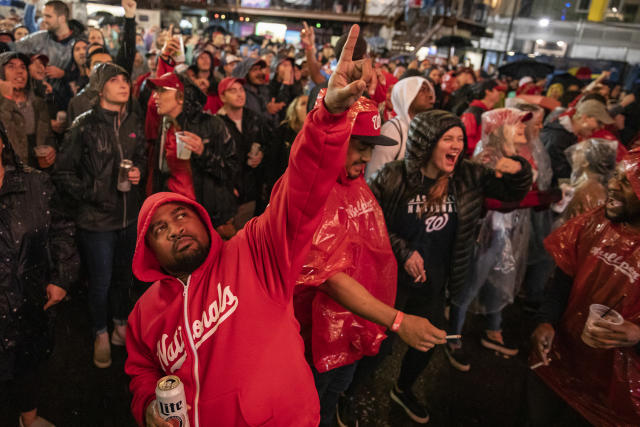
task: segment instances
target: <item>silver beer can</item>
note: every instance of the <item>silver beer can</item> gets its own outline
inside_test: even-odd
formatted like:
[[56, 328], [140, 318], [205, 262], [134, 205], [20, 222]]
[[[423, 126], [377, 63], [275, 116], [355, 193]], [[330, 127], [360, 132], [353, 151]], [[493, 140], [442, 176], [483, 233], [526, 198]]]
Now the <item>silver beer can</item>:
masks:
[[157, 383], [156, 392], [156, 403], [159, 416], [169, 423], [174, 427], [190, 427], [187, 409], [187, 403], [183, 384], [179, 378], [174, 375], [162, 377]]

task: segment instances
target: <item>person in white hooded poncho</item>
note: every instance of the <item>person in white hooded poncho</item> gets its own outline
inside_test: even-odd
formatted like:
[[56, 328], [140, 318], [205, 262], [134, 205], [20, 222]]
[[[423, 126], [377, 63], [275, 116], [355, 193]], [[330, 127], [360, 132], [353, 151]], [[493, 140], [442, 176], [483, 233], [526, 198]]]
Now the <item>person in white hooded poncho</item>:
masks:
[[388, 121], [382, 126], [381, 134], [397, 141], [398, 145], [386, 147], [376, 146], [372, 154], [371, 158], [364, 175], [367, 180], [387, 163], [394, 160], [403, 159], [405, 155], [407, 136], [410, 122], [416, 114], [432, 109], [435, 99], [435, 93], [433, 87], [429, 81], [422, 77], [415, 76], [402, 79], [395, 84], [392, 91], [391, 98], [396, 117]]

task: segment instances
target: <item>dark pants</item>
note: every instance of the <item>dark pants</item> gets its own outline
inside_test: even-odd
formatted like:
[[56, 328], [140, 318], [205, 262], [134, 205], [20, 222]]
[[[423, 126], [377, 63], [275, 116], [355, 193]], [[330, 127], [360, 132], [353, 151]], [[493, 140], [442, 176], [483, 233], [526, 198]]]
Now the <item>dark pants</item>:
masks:
[[575, 427], [585, 427], [590, 425], [581, 415], [574, 410], [561, 398], [550, 389], [535, 373], [530, 371], [527, 376], [526, 395], [526, 413], [524, 417], [526, 420], [524, 424], [528, 427], [543, 427], [569, 425]]
[[[406, 281], [400, 282], [400, 278], [406, 275], [401, 272], [399, 280], [398, 296], [396, 300], [396, 307], [406, 313], [426, 318], [436, 327], [442, 329], [446, 329], [446, 325], [444, 317], [444, 310], [446, 301], [444, 284], [430, 283], [417, 287], [412, 285], [408, 285]], [[412, 348], [409, 348], [404, 356], [398, 381], [398, 387], [403, 391], [411, 388], [419, 376], [425, 369], [434, 353], [435, 348], [426, 352], [422, 352]]]
[[88, 292], [89, 308], [93, 323], [93, 329], [96, 334], [107, 332], [107, 316], [110, 308], [115, 323], [119, 325], [125, 325], [130, 311], [130, 304], [129, 291], [133, 282], [132, 263], [136, 240], [136, 225], [134, 224], [126, 228], [114, 231], [101, 232], [78, 230], [79, 244], [89, 277], [89, 287]]
[[6, 425], [13, 425], [18, 421], [14, 418], [7, 420], [7, 416], [14, 417], [16, 411], [19, 413], [28, 412], [38, 407], [38, 394], [41, 383], [39, 365], [29, 357], [16, 357], [13, 380], [0, 382], [0, 421], [0, 425], [7, 421], [12, 423]]
[[312, 367], [314, 379], [320, 402], [320, 407], [321, 419], [320, 426], [332, 426], [334, 420], [338, 399], [341, 393], [345, 392], [350, 385], [352, 381], [358, 362], [357, 362], [325, 372], [319, 373], [316, 369]]

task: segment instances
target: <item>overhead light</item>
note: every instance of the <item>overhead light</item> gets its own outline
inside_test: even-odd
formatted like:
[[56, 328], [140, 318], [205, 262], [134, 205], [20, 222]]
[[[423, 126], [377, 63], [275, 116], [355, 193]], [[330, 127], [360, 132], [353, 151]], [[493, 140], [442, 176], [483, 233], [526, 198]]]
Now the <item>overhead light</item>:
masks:
[[613, 7], [612, 10], [613, 13], [617, 13], [618, 11], [619, 10], [615, 7]]
[[179, 27], [182, 29], [188, 29], [193, 27], [190, 21], [186, 20], [187, 19], [182, 19], [179, 23]]
[[208, 17], [204, 16], [203, 15], [200, 19], [201, 24], [202, 23], [205, 23], [209, 21]]
[[537, 39], [539, 40], [536, 40], [536, 44], [543, 45], [541, 44], [545, 44], [545, 41], [541, 39]]
[[563, 41], [559, 41], [555, 44], [557, 44], [557, 46], [562, 47], [566, 46], [566, 43]]
[[222, 14], [221, 17], [221, 19], [224, 19], [222, 20], [226, 19], [226, 15]]
[[547, 18], [543, 18], [539, 20], [538, 23], [539, 26], [544, 28], [549, 26], [550, 22], [551, 21]]
[[215, 13], [217, 14], [214, 14], [214, 18], [217, 19], [219, 18], [219, 14]]
[[506, 54], [509, 56], [514, 56], [515, 54], [515, 52], [511, 51]]
[[247, 17], [246, 20], [246, 22], [249, 22], [250, 21], [250, 17]]
[[244, 21], [244, 17], [240, 16], [239, 19], [239, 21], [242, 21], [240, 22]]

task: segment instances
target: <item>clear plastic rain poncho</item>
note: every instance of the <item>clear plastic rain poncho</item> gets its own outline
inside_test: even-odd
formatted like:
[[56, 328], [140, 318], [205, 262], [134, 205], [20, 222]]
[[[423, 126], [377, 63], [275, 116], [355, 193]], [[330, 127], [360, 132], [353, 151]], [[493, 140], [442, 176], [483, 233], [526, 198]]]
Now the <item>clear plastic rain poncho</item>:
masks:
[[[473, 312], [484, 314], [499, 312], [507, 305], [513, 302], [514, 296], [517, 291], [516, 285], [522, 282], [526, 267], [526, 260], [530, 231], [529, 213], [527, 209], [517, 209], [507, 213], [489, 211], [482, 222], [476, 246], [475, 257], [471, 272], [469, 297], [477, 296], [470, 308]], [[534, 115], [530, 112], [524, 112], [510, 107], [488, 111], [482, 115], [482, 139], [476, 147], [473, 160], [493, 168], [502, 157], [516, 155], [521, 151], [532, 152], [526, 139], [525, 130], [519, 124], [529, 122]]]
[[531, 165], [534, 176], [534, 182], [538, 190], [544, 191], [549, 189], [553, 176], [549, 155], [539, 137], [543, 125], [544, 113], [544, 109], [536, 105], [525, 102], [518, 98], [510, 98], [505, 101], [506, 107], [510, 108], [514, 108], [524, 112], [532, 112], [532, 118], [525, 122], [526, 126], [525, 133], [527, 139], [527, 143], [518, 147], [518, 154], [528, 160]]
[[556, 205], [554, 210], [561, 214], [555, 225], [557, 227], [575, 216], [604, 204], [606, 199], [606, 185], [616, 165], [617, 141], [601, 139], [589, 139], [573, 145], [564, 151], [572, 167], [570, 182], [561, 184], [563, 192], [563, 200]]

